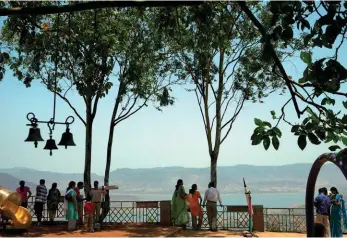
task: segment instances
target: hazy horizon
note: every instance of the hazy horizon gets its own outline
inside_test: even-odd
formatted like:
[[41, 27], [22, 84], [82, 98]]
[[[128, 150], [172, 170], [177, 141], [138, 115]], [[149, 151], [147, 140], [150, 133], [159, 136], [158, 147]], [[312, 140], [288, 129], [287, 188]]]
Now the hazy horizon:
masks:
[[[265, 167], [282, 167], [286, 166], [305, 165], [310, 165], [313, 163], [288, 163], [290, 164], [276, 165], [261, 165], [245, 164], [225, 165], [218, 165], [217, 168], [233, 167], [244, 166]], [[170, 166], [156, 166], [158, 167], [138, 168], [130, 168], [126, 167], [122, 168], [116, 168], [111, 170], [110, 172], [118, 170], [127, 169], [131, 170], [150, 169], [172, 168], [195, 169], [210, 169], [210, 167], [200, 167]], [[10, 169], [28, 169], [43, 172], [64, 173], [70, 174], [71, 173], [83, 173], [83, 171], [79, 172], [62, 172], [51, 170], [43, 170], [30, 167], [22, 166], [24, 167], [2, 167], [1, 169], [5, 170]], [[97, 173], [94, 172], [92, 173], [100, 176], [103, 176], [104, 174]], [[332, 163], [328, 163], [328, 165], [333, 165]]]

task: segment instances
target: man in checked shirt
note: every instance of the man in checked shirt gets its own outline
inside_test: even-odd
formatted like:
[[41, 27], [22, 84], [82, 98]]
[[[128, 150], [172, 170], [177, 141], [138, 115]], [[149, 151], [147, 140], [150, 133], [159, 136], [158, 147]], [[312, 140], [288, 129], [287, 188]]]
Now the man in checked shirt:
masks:
[[[217, 201], [219, 201], [221, 207], [222, 205], [223, 207], [221, 200], [219, 191], [215, 187], [214, 183], [212, 182], [210, 182], [208, 186], [208, 188], [205, 192], [205, 194], [203, 202], [203, 206], [208, 205], [206, 206], [207, 212], [208, 220], [211, 232], [212, 231], [217, 231]], [[207, 205], [206, 203], [207, 201]]]

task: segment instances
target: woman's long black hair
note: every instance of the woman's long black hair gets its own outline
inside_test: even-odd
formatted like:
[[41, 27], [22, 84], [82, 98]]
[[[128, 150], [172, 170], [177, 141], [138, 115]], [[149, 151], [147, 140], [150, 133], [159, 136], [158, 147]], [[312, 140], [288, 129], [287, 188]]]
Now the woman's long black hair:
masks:
[[68, 187], [66, 191], [70, 190], [72, 187], [76, 185], [76, 182], [74, 181], [70, 181]]
[[177, 182], [176, 187], [175, 185], [176, 191], [178, 191], [179, 187], [183, 184], [183, 180], [182, 179], [178, 179]]
[[20, 187], [20, 191], [23, 192], [24, 190], [25, 185], [25, 181], [21, 180], [19, 183]]
[[195, 184], [194, 183], [189, 191], [190, 194], [194, 194], [194, 193], [197, 189], [197, 185]]
[[336, 193], [336, 194], [340, 194], [339, 193], [336, 187], [331, 187], [330, 191], [332, 192], [333, 191], [337, 192]]

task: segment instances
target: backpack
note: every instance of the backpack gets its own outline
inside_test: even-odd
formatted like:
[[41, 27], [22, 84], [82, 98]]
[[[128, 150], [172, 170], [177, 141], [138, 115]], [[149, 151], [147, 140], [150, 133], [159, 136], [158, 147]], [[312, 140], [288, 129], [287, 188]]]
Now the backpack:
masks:
[[56, 188], [55, 190], [51, 190], [50, 193], [50, 198], [49, 196], [50, 203], [58, 204], [59, 202], [59, 195], [60, 197], [59, 192]]

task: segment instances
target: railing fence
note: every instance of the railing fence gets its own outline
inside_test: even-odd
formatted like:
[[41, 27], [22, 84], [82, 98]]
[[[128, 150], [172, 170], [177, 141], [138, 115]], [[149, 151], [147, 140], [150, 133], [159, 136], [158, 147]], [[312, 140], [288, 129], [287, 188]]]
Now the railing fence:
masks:
[[[110, 201], [110, 209], [104, 221], [106, 225], [131, 223], [160, 223], [160, 206], [161, 202], [157, 201]], [[306, 232], [305, 208], [263, 208], [264, 224], [264, 228], [266, 231], [277, 232]], [[219, 229], [247, 230], [249, 227], [249, 217], [247, 212], [231, 212], [225, 207], [218, 207], [217, 218], [217, 222]], [[59, 204], [56, 216], [56, 220], [61, 221], [65, 220], [65, 213], [64, 202], [59, 203]], [[31, 198], [28, 204], [28, 209], [31, 213], [34, 221], [36, 221], [36, 216], [34, 210], [34, 198]], [[206, 210], [204, 211], [202, 228], [204, 229], [209, 228]], [[43, 213], [43, 220], [48, 221], [48, 212], [45, 205]], [[189, 225], [191, 228], [191, 223]]]

